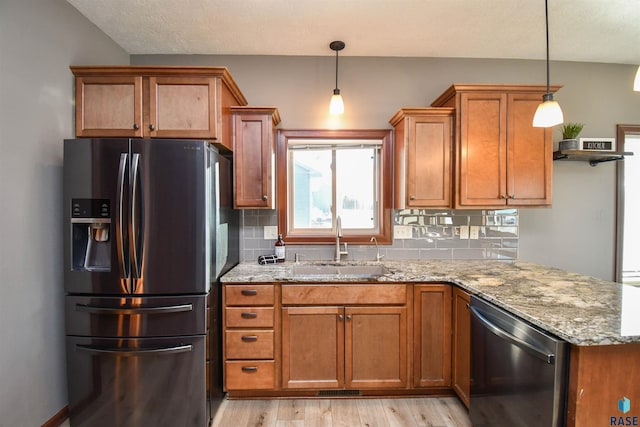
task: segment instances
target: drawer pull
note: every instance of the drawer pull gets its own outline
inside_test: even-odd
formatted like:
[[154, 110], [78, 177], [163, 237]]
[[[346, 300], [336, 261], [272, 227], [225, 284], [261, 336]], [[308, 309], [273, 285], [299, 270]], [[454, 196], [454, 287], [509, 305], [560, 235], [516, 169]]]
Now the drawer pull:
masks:
[[257, 290], [253, 289], [243, 289], [241, 292], [242, 295], [247, 296], [254, 296], [258, 294]]
[[258, 370], [259, 369], [255, 366], [243, 366], [242, 369], [243, 372], [257, 372]]
[[249, 335], [251, 336], [242, 336], [241, 338], [243, 342], [254, 342], [258, 340], [258, 336], [254, 335]]
[[257, 318], [257, 313], [253, 312], [243, 312], [241, 315], [242, 318], [245, 319], [253, 319]]

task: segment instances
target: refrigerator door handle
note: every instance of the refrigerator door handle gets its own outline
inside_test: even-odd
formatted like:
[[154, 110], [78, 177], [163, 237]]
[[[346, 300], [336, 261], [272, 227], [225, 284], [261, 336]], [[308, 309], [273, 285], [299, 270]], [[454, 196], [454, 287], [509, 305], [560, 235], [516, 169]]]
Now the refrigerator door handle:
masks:
[[170, 347], [164, 347], [148, 349], [140, 349], [118, 348], [108, 348], [96, 347], [85, 345], [81, 345], [77, 344], [76, 349], [78, 350], [96, 354], [101, 354], [114, 355], [120, 357], [126, 357], [162, 355], [167, 355], [188, 352], [192, 351], [193, 347], [192, 345], [182, 345]]
[[129, 235], [132, 260], [132, 278], [141, 278], [141, 267], [140, 263], [142, 256], [142, 248], [138, 246], [139, 243], [143, 236], [138, 234], [143, 231], [140, 227], [139, 219], [140, 199], [139, 191], [140, 183], [139, 169], [140, 161], [140, 154], [136, 153], [132, 154], [131, 189], [132, 198], [131, 207], [131, 227]]
[[[116, 205], [117, 205], [116, 210], [117, 214], [116, 219], [116, 228], [117, 250], [118, 260], [121, 273], [121, 278], [128, 279], [129, 275], [128, 267], [125, 258], [124, 237], [126, 222], [124, 216], [124, 204], [125, 178], [127, 170], [128, 157], [128, 153], [121, 153], [118, 174]], [[126, 290], [130, 292], [130, 288]]]
[[123, 308], [121, 307], [102, 307], [83, 304], [75, 304], [75, 310], [81, 312], [86, 312], [96, 314], [130, 315], [157, 314], [163, 314], [184, 312], [193, 311], [193, 304], [184, 304], [168, 306], [148, 307]]

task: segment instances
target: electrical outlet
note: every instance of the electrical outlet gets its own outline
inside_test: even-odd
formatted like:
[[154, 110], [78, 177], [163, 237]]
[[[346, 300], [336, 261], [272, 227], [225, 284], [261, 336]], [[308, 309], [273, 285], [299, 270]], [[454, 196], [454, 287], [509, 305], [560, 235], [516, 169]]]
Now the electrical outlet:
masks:
[[479, 239], [480, 226], [471, 226], [470, 228], [469, 237], [470, 239], [475, 240]]
[[468, 240], [469, 238], [469, 226], [460, 226], [459, 229], [459, 238], [462, 240]]
[[400, 225], [395, 225], [394, 228], [394, 238], [397, 239], [411, 239], [413, 236], [412, 226]]
[[264, 226], [263, 237], [266, 240], [273, 240], [277, 239], [278, 230], [278, 226]]

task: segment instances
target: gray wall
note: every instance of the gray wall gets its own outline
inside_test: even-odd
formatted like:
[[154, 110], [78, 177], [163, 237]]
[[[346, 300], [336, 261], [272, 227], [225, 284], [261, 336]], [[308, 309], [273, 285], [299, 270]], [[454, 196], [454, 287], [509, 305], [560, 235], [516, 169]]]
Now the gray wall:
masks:
[[67, 404], [65, 370], [62, 265], [62, 140], [73, 136], [73, 77], [68, 67], [72, 64], [129, 64], [129, 56], [110, 39], [63, 0], [1, 0], [0, 5], [0, 192], [2, 203], [0, 214], [0, 354], [0, 427], [40, 426]]
[[[274, 105], [279, 108], [282, 118], [281, 128], [320, 128], [335, 125], [345, 128], [387, 128], [389, 119], [400, 107], [427, 106], [452, 83], [545, 83], [545, 65], [543, 61], [422, 58], [381, 58], [340, 56], [339, 86], [345, 100], [346, 112], [341, 123], [330, 123], [327, 119], [328, 102], [334, 85], [335, 57], [198, 56], [157, 55], [134, 55], [131, 59], [132, 64], [195, 65], [227, 65], [251, 105]], [[592, 167], [587, 163], [569, 162], [554, 162], [553, 208], [519, 209], [519, 259], [555, 266], [609, 280], [614, 279], [615, 179], [615, 164], [610, 163]], [[555, 95], [563, 109], [566, 121], [586, 122], [582, 137], [615, 137], [615, 124], [640, 124], [640, 93], [631, 91], [636, 66], [628, 65], [562, 62], [551, 62], [551, 83], [565, 86]], [[560, 139], [556, 129], [555, 140]]]

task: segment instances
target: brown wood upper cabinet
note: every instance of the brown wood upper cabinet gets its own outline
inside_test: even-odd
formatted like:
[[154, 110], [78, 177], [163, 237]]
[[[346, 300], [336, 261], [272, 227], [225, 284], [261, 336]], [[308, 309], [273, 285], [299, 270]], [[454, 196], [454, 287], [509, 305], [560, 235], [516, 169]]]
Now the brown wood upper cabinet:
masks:
[[234, 162], [234, 207], [238, 209], [249, 208], [275, 209], [275, 136], [276, 128], [280, 121], [279, 111], [274, 107], [262, 107], [240, 106], [231, 108], [233, 116], [233, 140]]
[[75, 116], [77, 137], [131, 137], [207, 139], [212, 141], [225, 150], [232, 151], [232, 128], [230, 106], [248, 104], [226, 67], [157, 67], [133, 66], [113, 67], [71, 66], [76, 79], [76, 95]]
[[[432, 103], [432, 107], [452, 107], [456, 108], [455, 141], [455, 187], [453, 208], [468, 208], [514, 206], [551, 206], [552, 154], [553, 147], [551, 129], [537, 128], [532, 127], [533, 115], [547, 87], [541, 85], [464, 85], [454, 84]], [[552, 86], [552, 92], [557, 91], [561, 86]]]
[[394, 162], [394, 208], [399, 209], [421, 207], [451, 207], [451, 165], [452, 131], [454, 108], [402, 108], [390, 119], [390, 123], [395, 129]]

